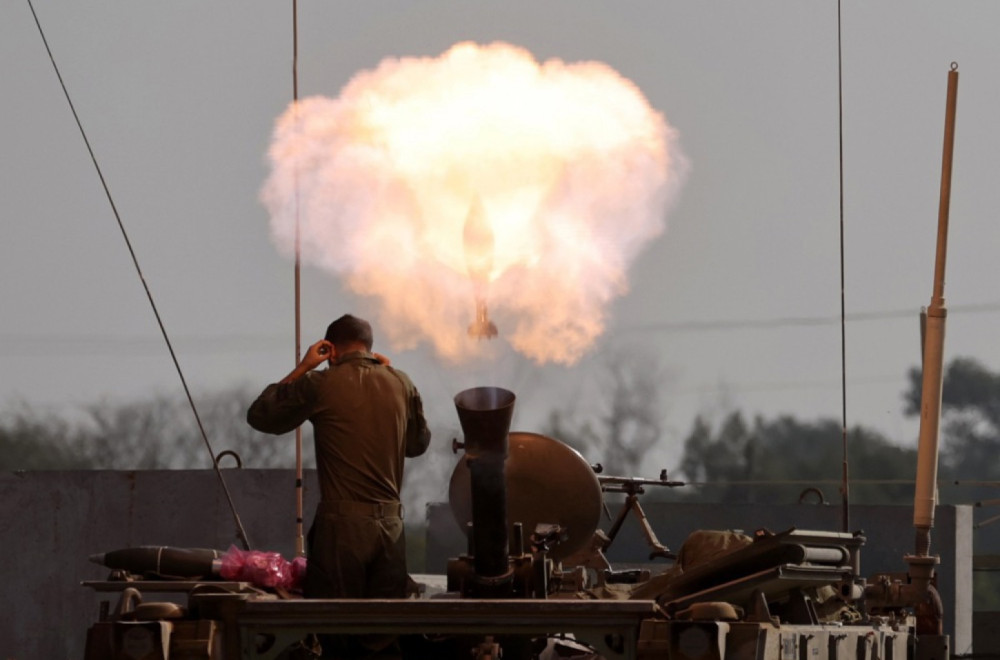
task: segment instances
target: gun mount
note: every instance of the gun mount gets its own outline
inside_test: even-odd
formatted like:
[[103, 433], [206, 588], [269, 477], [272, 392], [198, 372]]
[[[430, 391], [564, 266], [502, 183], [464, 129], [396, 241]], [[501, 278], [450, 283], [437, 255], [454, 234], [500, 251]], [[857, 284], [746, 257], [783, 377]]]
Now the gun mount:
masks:
[[[651, 548], [650, 561], [657, 558], [676, 559], [677, 555], [659, 541], [640, 505], [639, 495], [645, 494], [645, 486], [653, 486], [673, 488], [686, 485], [681, 481], [673, 481], [668, 478], [667, 470], [663, 468], [657, 480], [639, 478], [612, 476], [598, 476], [603, 492], [624, 493], [627, 497], [606, 535], [606, 539], [601, 550], [606, 551], [616, 538], [629, 514], [632, 513], [637, 519], [648, 544]], [[603, 471], [601, 464], [595, 464], [594, 471], [598, 473]], [[605, 511], [611, 516], [605, 503]]]

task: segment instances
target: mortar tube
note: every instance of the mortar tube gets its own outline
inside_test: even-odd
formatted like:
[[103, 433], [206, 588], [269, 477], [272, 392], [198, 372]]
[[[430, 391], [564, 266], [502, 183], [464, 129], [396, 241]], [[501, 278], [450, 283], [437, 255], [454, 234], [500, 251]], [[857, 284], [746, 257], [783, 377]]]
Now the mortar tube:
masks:
[[465, 449], [471, 484], [473, 565], [475, 574], [473, 593], [477, 597], [487, 598], [510, 596], [513, 584], [513, 572], [509, 566], [509, 551], [507, 527], [505, 465], [508, 452], [508, 434], [516, 396], [511, 392], [497, 387], [478, 387], [460, 392], [455, 398], [456, 408], [465, 438]]
[[509, 560], [506, 503], [505, 472], [505, 459], [502, 455], [489, 454], [476, 457], [470, 457], [467, 462], [471, 478], [471, 497], [473, 524], [474, 567], [476, 575], [485, 578], [496, 578], [509, 573]]

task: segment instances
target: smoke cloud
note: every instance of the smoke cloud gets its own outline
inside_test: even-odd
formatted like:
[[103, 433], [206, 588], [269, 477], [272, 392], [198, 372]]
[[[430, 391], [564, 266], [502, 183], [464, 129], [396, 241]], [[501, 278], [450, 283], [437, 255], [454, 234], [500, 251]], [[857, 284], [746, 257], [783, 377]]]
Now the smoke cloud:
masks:
[[328, 271], [356, 293], [376, 301], [379, 331], [397, 351], [428, 343], [443, 357], [456, 362], [487, 347], [466, 332], [475, 315], [477, 296], [484, 300], [503, 340], [535, 362], [575, 363], [604, 331], [609, 301], [628, 292], [627, 268], [646, 245], [664, 231], [667, 211], [687, 168], [674, 131], [632, 83], [602, 63], [537, 62], [527, 50], [499, 42], [485, 46], [462, 42], [436, 58], [385, 59], [376, 69], [357, 73], [336, 98], [310, 97], [290, 107], [277, 121], [269, 153], [272, 169], [260, 195], [270, 213], [272, 236], [281, 252], [293, 257], [298, 222], [301, 261]]

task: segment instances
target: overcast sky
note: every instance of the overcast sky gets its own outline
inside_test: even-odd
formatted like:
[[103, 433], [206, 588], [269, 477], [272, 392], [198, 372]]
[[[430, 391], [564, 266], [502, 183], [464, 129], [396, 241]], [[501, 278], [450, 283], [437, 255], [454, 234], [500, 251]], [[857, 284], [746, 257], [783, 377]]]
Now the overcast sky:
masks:
[[[499, 345], [500, 360], [448, 367], [425, 348], [402, 352], [376, 344], [416, 380], [438, 428], [457, 427], [450, 398], [467, 386], [500, 384], [519, 395], [514, 430], [538, 431], [550, 409], [565, 409], [584, 418], [600, 408], [604, 356], [629, 352], [663, 368], [662, 409], [666, 432], [657, 467], [674, 467], [694, 416], [738, 408], [752, 414], [841, 418], [837, 3], [832, 1], [676, 2], [517, 1], [489, 3], [430, 0], [419, 2], [299, 2], [299, 95], [335, 96], [352, 75], [392, 56], [437, 56], [459, 41], [504, 41], [526, 48], [540, 60], [602, 61], [634, 82], [677, 131], [692, 168], [663, 235], [648, 246], [630, 272], [630, 291], [613, 305], [609, 330], [584, 360], [572, 367], [537, 367]], [[65, 3], [35, 0], [35, 8], [191, 387], [196, 394], [239, 384], [261, 387], [291, 370], [294, 354], [293, 266], [270, 242], [267, 213], [259, 200], [273, 123], [292, 100], [292, 3], [271, 0]], [[954, 60], [960, 69], [946, 299], [950, 309], [945, 356], [971, 356], [1000, 370], [999, 222], [1000, 124], [999, 4], [992, 0], [845, 2], [843, 6], [843, 113], [846, 304], [848, 314], [867, 317], [847, 324], [847, 422], [873, 426], [901, 444], [914, 444], [917, 424], [901, 414], [907, 370], [919, 362], [918, 310], [930, 300], [938, 208], [947, 71]], [[179, 381], [111, 210], [25, 0], [0, 6], [0, 198], [4, 227], [0, 250], [0, 403], [66, 414], [98, 400], [123, 401], [179, 391]], [[367, 315], [373, 303], [346, 293], [342, 282], [306, 267], [302, 280], [304, 342], [320, 336], [328, 321], [346, 311]]]

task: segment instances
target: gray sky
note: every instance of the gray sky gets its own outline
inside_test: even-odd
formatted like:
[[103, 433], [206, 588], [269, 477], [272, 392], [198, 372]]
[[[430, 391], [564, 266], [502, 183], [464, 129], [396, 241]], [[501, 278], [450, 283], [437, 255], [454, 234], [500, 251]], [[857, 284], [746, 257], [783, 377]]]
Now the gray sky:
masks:
[[[613, 306], [610, 330], [590, 355], [575, 367], [540, 367], [509, 353], [501, 361], [449, 368], [424, 349], [399, 353], [380, 345], [419, 385], [438, 427], [456, 426], [450, 397], [467, 386], [497, 384], [518, 393], [515, 430], [536, 430], [553, 407], [592, 415], [602, 394], [601, 361], [610, 348], [655, 358], [664, 369], [663, 412], [668, 434], [657, 460], [672, 469], [695, 414], [739, 408], [751, 414], [841, 417], [839, 322], [801, 325], [781, 319], [836, 319], [840, 311], [837, 53], [836, 2], [599, 2], [594, 1], [474, 3], [456, 1], [335, 3], [299, 2], [299, 94], [334, 96], [353, 74], [391, 56], [436, 56], [458, 41], [504, 41], [524, 47], [540, 59], [599, 60], [633, 81], [677, 130], [692, 169], [663, 236], [646, 249], [630, 273], [630, 292]], [[258, 200], [273, 122], [292, 99], [292, 3], [271, 1], [135, 3], [35, 1], [35, 8], [194, 393], [245, 383], [259, 387], [291, 370], [294, 354], [293, 266], [270, 243], [267, 213]], [[945, 356], [970, 356], [1000, 370], [999, 209], [1000, 133], [1000, 54], [995, 45], [1000, 6], [993, 0], [845, 2], [843, 6], [844, 166], [847, 312], [878, 318], [847, 323], [848, 422], [874, 426], [902, 444], [914, 443], [917, 424], [901, 415], [906, 369], [919, 363], [917, 314], [931, 295], [947, 73], [951, 61], [959, 62], [960, 79], [946, 295], [950, 314]], [[36, 409], [67, 414], [92, 401], [135, 399], [181, 387], [148, 303], [26, 3], [12, 0], [0, 6], [0, 146], [0, 201], [5, 223], [0, 249], [0, 404], [30, 403]], [[363, 315], [372, 305], [345, 292], [340, 282], [307, 267], [302, 282], [304, 342], [320, 335], [330, 319], [349, 309]]]

